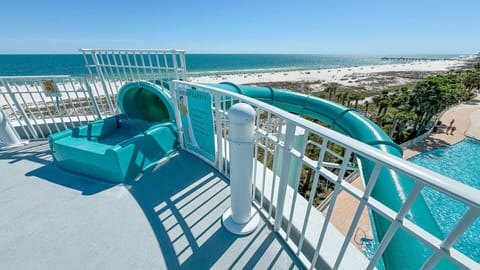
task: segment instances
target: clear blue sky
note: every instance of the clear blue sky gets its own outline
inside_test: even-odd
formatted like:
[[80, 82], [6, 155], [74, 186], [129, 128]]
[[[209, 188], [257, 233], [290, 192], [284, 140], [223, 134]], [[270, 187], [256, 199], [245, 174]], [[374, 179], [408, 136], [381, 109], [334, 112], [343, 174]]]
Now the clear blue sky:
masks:
[[7, 0], [2, 2], [0, 17], [0, 53], [76, 53], [79, 48], [166, 48], [183, 49], [193, 53], [314, 53], [353, 54], [426, 54], [459, 54], [480, 52], [480, 0], [384, 0], [380, 1], [358, 0], [281, 0], [273, 1], [251, 0], [214, 0], [210, 1], [192, 0], [96, 0], [73, 1], [67, 0]]

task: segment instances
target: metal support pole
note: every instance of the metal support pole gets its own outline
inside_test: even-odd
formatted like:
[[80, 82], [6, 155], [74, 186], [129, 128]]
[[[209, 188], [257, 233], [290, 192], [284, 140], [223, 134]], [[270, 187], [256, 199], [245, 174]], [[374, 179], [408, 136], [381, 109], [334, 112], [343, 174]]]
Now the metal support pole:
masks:
[[252, 205], [252, 191], [253, 151], [254, 147], [253, 143], [255, 111], [250, 105], [243, 103], [239, 103], [231, 107], [228, 112], [229, 122], [230, 175], [231, 199], [231, 207], [223, 215], [222, 219], [224, 227], [229, 231], [238, 235], [245, 235], [255, 231], [259, 222], [259, 214]]
[[91, 87], [86, 78], [82, 78], [84, 79], [82, 81], [85, 86], [86, 90], [88, 94], [92, 104], [95, 112], [98, 118], [96, 119], [102, 119], [103, 117], [100, 111], [96, 100], [93, 94]]
[[[31, 123], [25, 112], [23, 108], [18, 101], [12, 90], [7, 82], [5, 80], [2, 82], [10, 96], [13, 102], [21, 116], [22, 116], [23, 120], [27, 126], [27, 128], [33, 138], [39, 138], [37, 131], [35, 129]], [[27, 133], [26, 136], [30, 137]]]
[[15, 131], [13, 127], [2, 109], [0, 107], [0, 149], [6, 149], [24, 145], [24, 144], [20, 139], [18, 135]]
[[[107, 88], [105, 76], [104, 76], [102, 68], [98, 60], [96, 51], [92, 51], [91, 54], [92, 52], [91, 56], [92, 58], [98, 74], [100, 78], [101, 84], [104, 91], [104, 92], [108, 106], [111, 112], [112, 113], [116, 112], [115, 111], [113, 104], [111, 100], [111, 97], [109, 93]], [[92, 79], [94, 80], [93, 76]], [[96, 81], [92, 82], [95, 83], [95, 82]]]

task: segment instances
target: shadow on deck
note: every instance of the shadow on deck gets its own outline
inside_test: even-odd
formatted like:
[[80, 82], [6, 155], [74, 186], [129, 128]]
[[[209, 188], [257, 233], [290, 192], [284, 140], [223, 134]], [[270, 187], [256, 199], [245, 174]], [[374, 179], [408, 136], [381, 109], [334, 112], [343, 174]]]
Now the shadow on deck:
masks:
[[[76, 265], [80, 268], [89, 267], [107, 269], [224, 269], [303, 269], [302, 265], [282, 240], [263, 220], [255, 232], [245, 237], [238, 237], [225, 230], [221, 223], [221, 216], [230, 204], [230, 189], [227, 181], [208, 165], [186, 152], [180, 152], [147, 171], [136, 181], [116, 186], [59, 170], [53, 166], [48, 156], [48, 144], [40, 144], [32, 148], [26, 148], [8, 152], [0, 152], [0, 166], [2, 170], [14, 168], [12, 178], [0, 185], [0, 197], [9, 198], [9, 207], [0, 208], [0, 213], [5, 223], [0, 222], [0, 239], [4, 240], [5, 246], [0, 245], [0, 259], [7, 268], [24, 269], [34, 266], [55, 269], [64, 269]], [[29, 256], [34, 253], [41, 255]], [[102, 255], [93, 257], [92, 254]]]
[[253, 234], [245, 237], [238, 237], [225, 230], [221, 224], [221, 216], [230, 204], [230, 189], [226, 180], [204, 163], [186, 152], [179, 152], [169, 160], [147, 172], [139, 181], [131, 183], [129, 190], [142, 208], [152, 227], [169, 269], [195, 269], [201, 265], [203, 269], [212, 268], [231, 268], [252, 269], [256, 267], [268, 269], [289, 269], [298, 268], [299, 264], [280, 238], [263, 222]]

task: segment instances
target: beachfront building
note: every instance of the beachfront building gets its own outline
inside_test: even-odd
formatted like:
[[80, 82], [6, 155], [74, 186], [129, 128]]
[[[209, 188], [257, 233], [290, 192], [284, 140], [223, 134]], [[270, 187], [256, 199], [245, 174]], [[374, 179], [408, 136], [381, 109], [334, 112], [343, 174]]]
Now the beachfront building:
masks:
[[[228, 268], [297, 269], [432, 269], [479, 268], [478, 235], [472, 234], [480, 213], [480, 191], [401, 159], [403, 150], [371, 121], [355, 111], [331, 102], [282, 89], [237, 85], [230, 83], [206, 84], [189, 82], [183, 50], [82, 50], [89, 77], [56, 76], [2, 77], [0, 91], [2, 105], [0, 127], [3, 149], [0, 153], [0, 169], [8, 175], [0, 183], [2, 205], [0, 265], [7, 269], [46, 268], [100, 268], [223, 269]], [[462, 211], [456, 213], [446, 231], [431, 212], [422, 195], [424, 189], [432, 190], [463, 205]], [[323, 122], [329, 129], [307, 120], [302, 115]], [[345, 203], [353, 212], [349, 217], [340, 206]], [[323, 186], [327, 192], [322, 204], [318, 202]], [[346, 226], [341, 230], [333, 220], [341, 220]]]

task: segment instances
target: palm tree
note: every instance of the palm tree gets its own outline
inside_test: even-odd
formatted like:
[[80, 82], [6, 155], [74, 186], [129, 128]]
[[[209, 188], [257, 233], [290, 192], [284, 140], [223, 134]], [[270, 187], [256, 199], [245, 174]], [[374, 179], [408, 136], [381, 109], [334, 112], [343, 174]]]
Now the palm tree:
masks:
[[373, 95], [372, 100], [373, 104], [378, 108], [377, 115], [378, 117], [380, 114], [381, 110], [380, 105], [381, 97], [378, 95], [374, 96]]
[[363, 103], [363, 109], [364, 107], [363, 114], [368, 117], [368, 115], [369, 101], [367, 100], [366, 99]]
[[358, 109], [358, 103], [361, 97], [360, 93], [356, 92], [354, 92], [351, 94], [351, 98], [354, 102], [354, 108], [357, 109]]
[[337, 97], [336, 101], [340, 103], [341, 105], [345, 105], [345, 101], [346, 101], [348, 97], [348, 93], [346, 92], [341, 92], [337, 94], [336, 95], [336, 99]]
[[335, 96], [335, 94], [339, 86], [339, 84], [334, 82], [332, 83], [328, 83], [326, 86], [324, 91], [328, 93], [328, 100], [332, 100], [332, 96]]
[[393, 112], [389, 112], [389, 116], [393, 119], [393, 122], [392, 127], [389, 133], [389, 135], [394, 141], [399, 143], [403, 142], [403, 134], [408, 122], [412, 120], [415, 120], [416, 116], [416, 114], [411, 111], [397, 110]]
[[468, 90], [471, 90], [480, 89], [480, 69], [477, 69], [477, 70], [467, 73], [465, 77], [463, 82], [465, 86]]
[[412, 92], [412, 96], [409, 103], [414, 107], [417, 115], [417, 121], [416, 128], [418, 124], [417, 135], [419, 135], [425, 129], [426, 125], [430, 122], [434, 115], [438, 113], [452, 105], [462, 101], [462, 98], [465, 88], [463, 84], [459, 83], [456, 75], [452, 74], [444, 76], [432, 76], [416, 84]]

